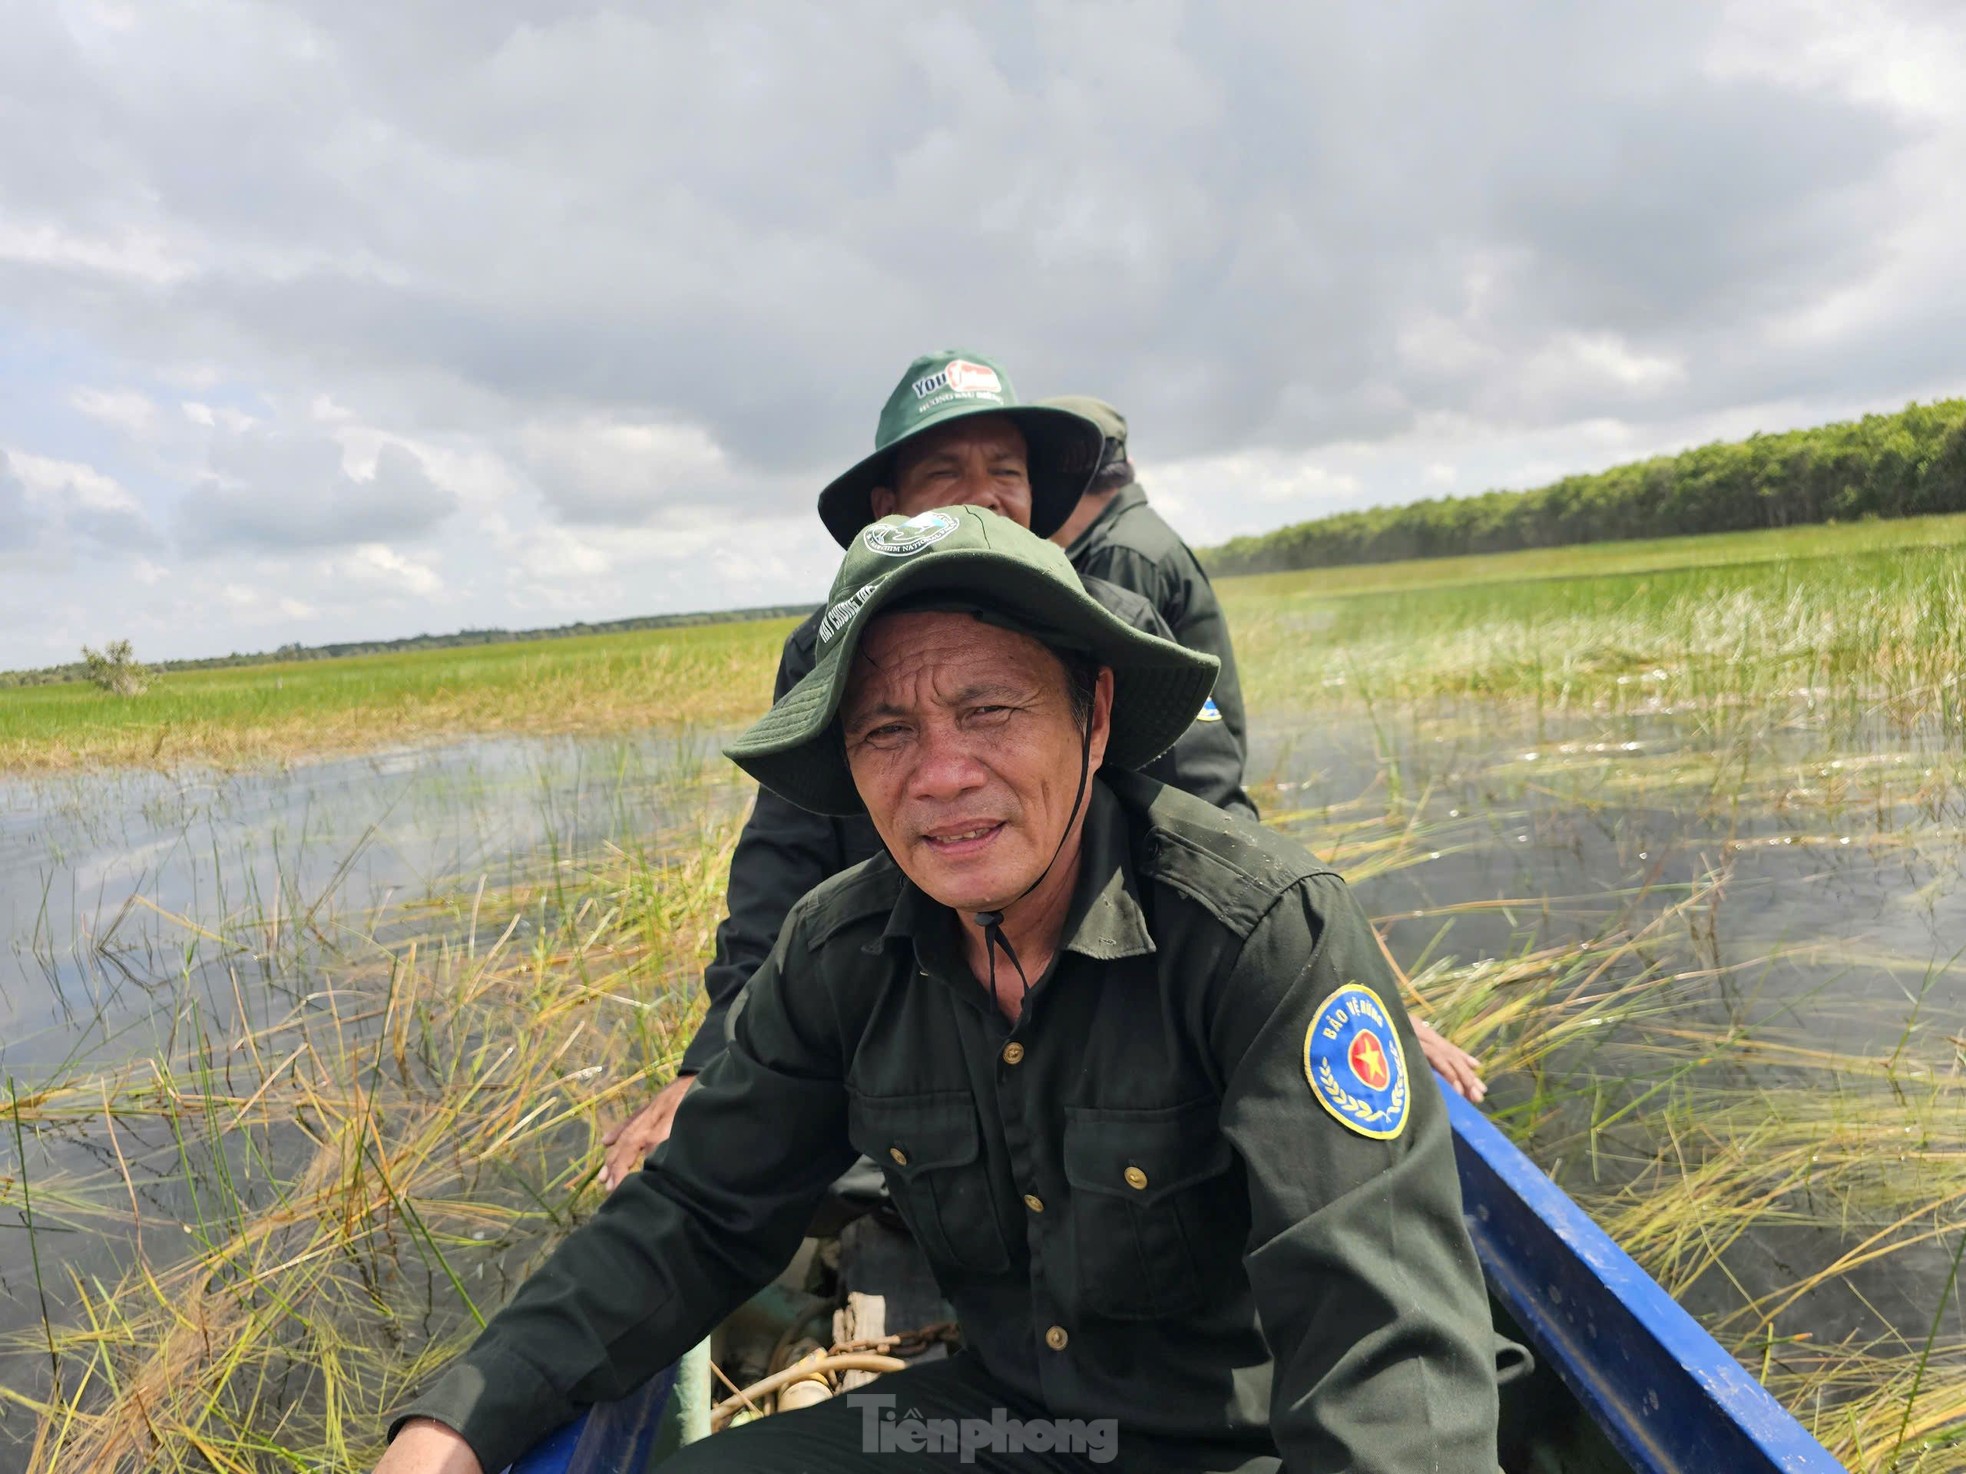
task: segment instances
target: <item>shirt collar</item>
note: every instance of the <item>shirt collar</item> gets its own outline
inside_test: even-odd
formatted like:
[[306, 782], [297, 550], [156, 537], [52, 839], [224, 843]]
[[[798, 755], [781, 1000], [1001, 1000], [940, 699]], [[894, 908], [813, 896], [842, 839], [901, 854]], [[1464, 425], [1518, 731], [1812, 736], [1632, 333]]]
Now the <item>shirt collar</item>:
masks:
[[[1139, 899], [1126, 814], [1118, 800], [1096, 776], [1091, 783], [1081, 847], [1080, 873], [1059, 950], [1075, 952], [1092, 959], [1106, 961], [1155, 953], [1156, 949]], [[950, 933], [951, 909], [928, 896], [903, 875], [901, 889], [883, 932], [883, 942], [895, 939], [921, 940], [927, 948]]]
[[1122, 513], [1146, 502], [1144, 490], [1136, 483], [1130, 482], [1118, 490], [1108, 501], [1097, 517], [1082, 530], [1067, 550], [1068, 559], [1076, 559], [1090, 549], [1096, 540], [1103, 536], [1110, 524]]

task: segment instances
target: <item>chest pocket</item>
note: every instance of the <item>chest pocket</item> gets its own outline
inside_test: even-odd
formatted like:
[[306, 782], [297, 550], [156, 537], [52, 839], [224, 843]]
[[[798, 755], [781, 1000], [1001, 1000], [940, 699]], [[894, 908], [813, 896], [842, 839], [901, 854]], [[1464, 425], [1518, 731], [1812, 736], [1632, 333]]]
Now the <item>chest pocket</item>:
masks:
[[1233, 1174], [1234, 1154], [1218, 1126], [1219, 1104], [1211, 1099], [1165, 1110], [1117, 1111], [1068, 1106], [1064, 1136], [1064, 1173], [1072, 1190], [1071, 1229], [1080, 1297], [1087, 1310], [1116, 1320], [1149, 1320], [1193, 1311], [1233, 1277], [1249, 1231], [1246, 1198]]
[[848, 1130], [853, 1145], [882, 1169], [895, 1204], [933, 1264], [951, 1266], [970, 1273], [991, 1274], [1008, 1270], [1009, 1255], [994, 1207], [974, 1104], [966, 1092], [940, 1092], [931, 1094], [888, 1097], [854, 1096], [850, 1100]]

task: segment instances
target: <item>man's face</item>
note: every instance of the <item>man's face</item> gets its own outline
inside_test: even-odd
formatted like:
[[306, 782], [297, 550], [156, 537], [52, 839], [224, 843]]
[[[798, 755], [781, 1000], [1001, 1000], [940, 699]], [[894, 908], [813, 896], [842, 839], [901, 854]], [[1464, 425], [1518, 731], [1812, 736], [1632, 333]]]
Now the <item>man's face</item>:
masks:
[[[998, 909], [1020, 896], [1050, 863], [1070, 818], [1079, 783], [1082, 732], [1073, 715], [1065, 666], [1034, 638], [951, 611], [882, 615], [864, 634], [841, 710], [847, 755], [855, 785], [891, 855], [914, 883], [940, 903], [965, 911]], [[1093, 704], [1089, 770], [1097, 771], [1106, 747], [1112, 692], [1111, 672], [1101, 670]]]
[[876, 519], [897, 513], [910, 516], [941, 506], [981, 505], [1027, 528], [1030, 524], [1031, 496], [1025, 439], [1012, 420], [999, 414], [967, 416], [931, 430], [901, 446], [894, 457], [892, 485], [873, 487], [869, 498]]

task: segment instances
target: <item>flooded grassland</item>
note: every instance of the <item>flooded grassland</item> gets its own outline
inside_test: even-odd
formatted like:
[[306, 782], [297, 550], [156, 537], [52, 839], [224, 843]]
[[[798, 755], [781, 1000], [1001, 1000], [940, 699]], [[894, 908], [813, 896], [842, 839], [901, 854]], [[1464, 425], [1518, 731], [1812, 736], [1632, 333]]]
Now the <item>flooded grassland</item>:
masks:
[[[1956, 1289], [1966, 1188], [1961, 841], [1966, 796], [1955, 519], [1891, 540], [1864, 528], [1833, 557], [1824, 535], [1580, 551], [1574, 578], [1558, 554], [1523, 555], [1501, 579], [1490, 562], [1273, 576], [1224, 585], [1258, 733], [1254, 769], [1264, 813], [1353, 878], [1431, 1017], [1485, 1058], [1498, 1119], [1854, 1469], [1966, 1469], [1966, 1329]], [[231, 774], [186, 768], [0, 781], [0, 1073], [0, 1469], [356, 1469], [377, 1453], [380, 1410], [468, 1336], [558, 1235], [595, 1206], [598, 1130], [671, 1067], [686, 1034], [745, 790], [704, 739], [656, 736], [498, 739]], [[701, 698], [646, 688], [617, 698], [625, 732]], [[729, 680], [762, 693], [774, 635]]]

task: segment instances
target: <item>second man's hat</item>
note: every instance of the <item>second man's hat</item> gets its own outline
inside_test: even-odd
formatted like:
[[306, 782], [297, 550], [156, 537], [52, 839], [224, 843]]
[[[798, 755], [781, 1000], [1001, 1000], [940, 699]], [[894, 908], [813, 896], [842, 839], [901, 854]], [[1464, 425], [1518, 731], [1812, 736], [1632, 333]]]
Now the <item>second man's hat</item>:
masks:
[[978, 354], [946, 350], [921, 356], [911, 364], [884, 405], [877, 426], [874, 451], [826, 487], [819, 496], [819, 513], [829, 532], [844, 549], [874, 518], [870, 493], [876, 485], [892, 485], [894, 453], [904, 443], [936, 427], [971, 415], [1000, 414], [1011, 420], [1026, 438], [1031, 489], [1031, 531], [1045, 538], [1067, 521], [1100, 462], [1105, 437], [1099, 425], [1069, 409], [1019, 402], [1007, 371], [996, 361]]

